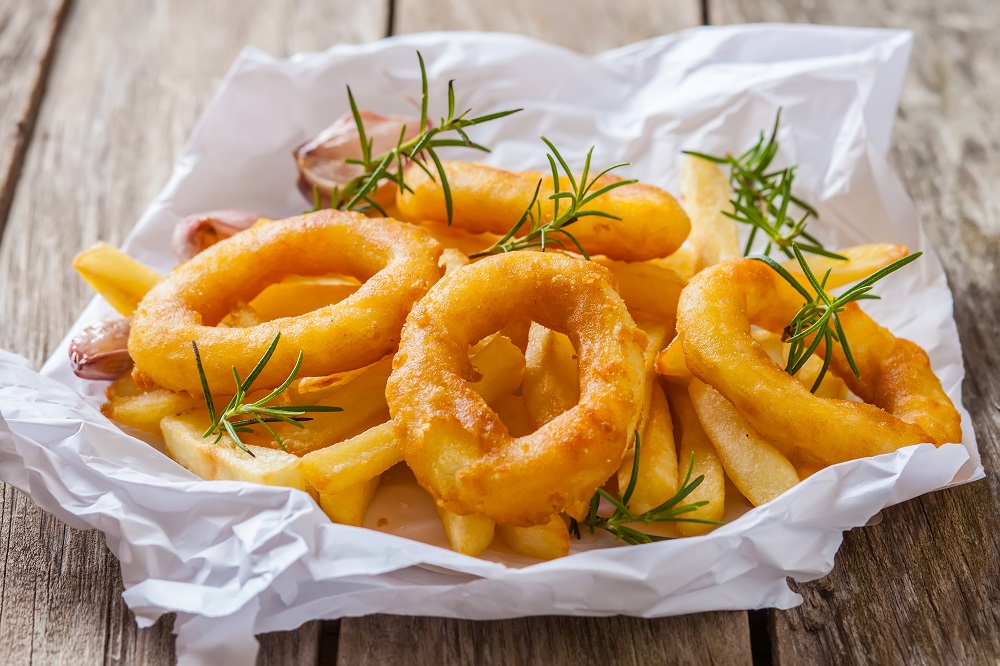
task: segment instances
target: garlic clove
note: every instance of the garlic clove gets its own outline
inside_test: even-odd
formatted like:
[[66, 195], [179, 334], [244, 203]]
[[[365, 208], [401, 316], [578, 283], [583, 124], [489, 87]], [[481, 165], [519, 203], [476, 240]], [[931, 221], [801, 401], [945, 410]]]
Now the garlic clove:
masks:
[[130, 328], [130, 319], [120, 318], [91, 325], [87, 327], [70, 341], [69, 354], [74, 373], [81, 378], [95, 380], [113, 380], [131, 369], [134, 364], [128, 352], [127, 345]]
[[180, 260], [185, 261], [217, 242], [248, 228], [264, 217], [257, 213], [239, 210], [217, 210], [208, 212], [193, 214], [182, 219], [175, 227], [172, 239], [172, 248]]

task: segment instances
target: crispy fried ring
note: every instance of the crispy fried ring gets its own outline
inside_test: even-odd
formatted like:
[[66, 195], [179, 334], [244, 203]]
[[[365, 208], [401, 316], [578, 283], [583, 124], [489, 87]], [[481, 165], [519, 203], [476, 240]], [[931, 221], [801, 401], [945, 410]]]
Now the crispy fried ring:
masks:
[[[582, 218], [567, 228], [589, 253], [623, 261], [641, 261], [667, 256], [679, 248], [691, 229], [688, 217], [673, 196], [657, 187], [640, 182], [612, 190], [588, 204], [586, 208], [614, 215], [618, 220], [595, 216]], [[530, 201], [540, 179], [542, 183], [539, 195], [544, 223], [553, 218], [553, 202], [548, 199], [554, 190], [552, 176], [531, 172], [511, 172], [476, 163], [443, 162], [453, 200], [453, 224], [467, 232], [505, 234], [519, 218]], [[411, 167], [406, 174], [408, 189], [397, 194], [397, 206], [404, 216], [413, 221], [432, 220], [442, 222], [448, 220], [442, 188], [421, 169]], [[597, 187], [620, 179], [611, 175], [601, 178]], [[567, 249], [577, 251], [568, 241]]]
[[[486, 258], [444, 277], [413, 309], [404, 328], [386, 394], [394, 424], [408, 463], [422, 486], [431, 492], [442, 507], [455, 513], [484, 515], [501, 524], [525, 526], [546, 523], [552, 515], [576, 502], [589, 500], [596, 488], [617, 470], [636, 422], [643, 381], [643, 351], [647, 337], [632, 321], [607, 269], [572, 257], [552, 253], [519, 252]], [[530, 435], [513, 438], [498, 416], [469, 385], [468, 345], [523, 317], [568, 335], [577, 351], [580, 369], [580, 402]]]
[[[197, 341], [210, 385], [218, 390], [232, 385], [232, 365], [245, 378], [279, 330], [283, 336], [272, 358], [261, 374], [255, 386], [274, 387], [281, 383], [293, 367], [300, 349], [304, 353], [302, 376], [318, 376], [360, 368], [395, 350], [401, 328], [413, 304], [440, 278], [440, 245], [417, 227], [389, 219], [370, 219], [356, 213], [326, 210], [257, 226], [217, 243], [177, 268], [142, 299], [132, 323], [128, 349], [136, 364], [136, 381], [150, 380], [163, 387], [200, 394], [201, 385], [192, 353], [192, 340]], [[280, 318], [243, 329], [214, 327], [239, 300], [249, 301], [263, 288], [291, 274], [321, 275], [329, 273], [351, 274], [365, 283], [347, 299], [301, 316]]]
[[677, 328], [682, 341], [686, 363], [693, 375], [718, 390], [736, 406], [758, 432], [789, 456], [803, 450], [830, 464], [890, 452], [907, 445], [928, 442], [938, 444], [961, 441], [960, 417], [931, 369], [927, 353], [913, 342], [897, 338], [852, 303], [839, 315], [861, 376], [855, 377], [839, 345], [833, 351], [831, 369], [864, 403], [817, 397], [777, 365], [751, 337], [750, 324], [780, 333], [799, 309], [803, 298], [765, 263], [747, 259], [736, 259], [702, 270], [682, 292], [679, 302]]

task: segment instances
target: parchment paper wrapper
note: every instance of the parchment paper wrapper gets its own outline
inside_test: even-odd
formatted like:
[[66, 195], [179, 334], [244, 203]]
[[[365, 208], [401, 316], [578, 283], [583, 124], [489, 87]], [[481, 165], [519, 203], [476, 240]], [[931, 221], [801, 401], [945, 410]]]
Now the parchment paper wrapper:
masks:
[[[177, 613], [178, 653], [181, 663], [247, 663], [257, 651], [253, 633], [291, 629], [308, 620], [383, 612], [484, 619], [541, 614], [661, 616], [718, 609], [789, 608], [802, 600], [786, 586], [786, 576], [808, 581], [830, 572], [844, 530], [862, 525], [885, 506], [983, 474], [968, 412], [962, 411], [965, 442], [936, 448], [926, 444], [825, 469], [769, 504], [751, 511], [706, 536], [632, 547], [585, 539], [564, 559], [533, 565], [496, 550], [481, 560], [391, 534], [331, 524], [311, 498], [299, 491], [241, 483], [200, 480], [145, 443], [120, 431], [97, 411], [105, 384], [80, 381], [70, 373], [65, 340], [39, 374], [22, 358], [0, 350], [0, 478], [27, 493], [38, 505], [75, 527], [101, 529], [121, 563], [126, 601], [144, 627], [169, 610]], [[411, 113], [420, 82], [414, 50], [419, 48], [428, 63], [432, 105], [445, 99], [447, 80], [455, 78], [460, 105], [484, 112], [523, 106], [523, 113], [476, 129], [473, 139], [495, 147], [485, 161], [508, 169], [545, 168], [543, 133], [561, 147], [571, 164], [579, 164], [592, 144], [598, 164], [631, 161], [627, 174], [677, 192], [681, 149], [735, 153], [749, 146], [783, 108], [780, 162], [798, 164], [799, 191], [820, 210], [814, 227], [833, 248], [874, 241], [905, 243], [926, 256], [879, 286], [884, 299], [868, 308], [883, 325], [926, 348], [949, 396], [960, 406], [964, 368], [945, 275], [916, 218], [915, 209], [884, 160], [912, 38], [907, 32], [798, 26], [759, 25], [695, 29], [589, 57], [525, 38], [491, 34], [419, 34], [277, 61], [249, 48], [242, 54], [195, 131], [171, 178], [124, 244], [130, 255], [166, 273], [175, 263], [168, 243], [175, 222], [191, 212], [239, 207], [278, 216], [297, 214], [307, 207], [295, 186], [296, 172], [290, 151], [347, 110], [344, 85], [349, 82], [361, 105], [386, 113]], [[104, 301], [95, 298], [66, 337], [112, 313]]]

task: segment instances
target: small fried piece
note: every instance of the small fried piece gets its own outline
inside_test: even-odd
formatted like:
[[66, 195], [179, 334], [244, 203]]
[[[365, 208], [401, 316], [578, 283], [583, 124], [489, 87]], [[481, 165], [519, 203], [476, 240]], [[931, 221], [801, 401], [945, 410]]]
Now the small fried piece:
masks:
[[369, 506], [382, 477], [379, 475], [360, 483], [336, 494], [319, 494], [319, 501], [320, 506], [333, 523], [362, 527]]
[[202, 405], [203, 401], [184, 392], [175, 392], [159, 387], [144, 390], [138, 386], [129, 374], [125, 374], [110, 384], [106, 392], [107, 402], [101, 406], [101, 412], [108, 418], [121, 424], [154, 434], [161, 433], [160, 422], [165, 417], [183, 413]]
[[733, 212], [732, 193], [727, 177], [715, 163], [692, 155], [686, 155], [682, 162], [680, 172], [682, 204], [691, 222], [691, 232], [688, 238], [698, 258], [693, 273], [722, 261], [741, 256], [736, 221], [723, 213]]
[[76, 255], [71, 264], [86, 282], [117, 311], [124, 316], [131, 316], [146, 293], [162, 280], [162, 276], [152, 269], [138, 262], [119, 249], [102, 242]]
[[795, 468], [789, 460], [760, 436], [732, 404], [711, 387], [696, 379], [692, 379], [689, 389], [689, 395], [705, 432], [714, 445], [727, 475], [743, 495], [756, 507], [773, 499], [798, 483], [800, 479]]
[[511, 549], [520, 554], [544, 560], [551, 560], [568, 555], [570, 543], [569, 533], [565, 522], [558, 515], [553, 517], [546, 523], [529, 527], [521, 527], [501, 525], [497, 525], [497, 531]]
[[356, 292], [361, 287], [361, 281], [349, 276], [304, 277], [300, 276], [291, 276], [279, 282], [269, 285], [249, 302], [249, 306], [257, 315], [259, 321], [270, 321], [284, 317], [294, 317], [314, 311], [326, 306], [338, 303]]
[[[826, 289], [832, 289], [864, 279], [895, 261], [908, 255], [908, 247], [901, 245], [880, 243], [854, 246], [837, 251], [837, 253], [846, 257], [846, 261], [812, 254], [807, 258], [807, 262], [814, 275], [821, 278], [830, 270], [830, 275], [826, 284]], [[782, 264], [800, 283], [810, 288], [797, 259], [791, 259]]]
[[579, 402], [580, 392], [577, 357], [572, 343], [567, 336], [532, 322], [529, 332], [526, 353], [526, 366], [521, 391], [533, 431], [543, 426], [557, 416], [569, 410]]
[[442, 522], [451, 550], [470, 556], [476, 556], [491, 545], [494, 537], [495, 523], [486, 517], [472, 515], [464, 516], [450, 512], [438, 506], [436, 511]]
[[[692, 479], [703, 476], [703, 482], [684, 500], [689, 503], [704, 501], [709, 503], [687, 514], [683, 517], [715, 521], [721, 520], [725, 510], [725, 475], [718, 453], [703, 428], [689, 396], [686, 386], [668, 384], [665, 388], [675, 426], [680, 432], [679, 469], [686, 471], [693, 460]], [[678, 532], [685, 536], [704, 534], [713, 529], [713, 525], [680, 521], [677, 525]]]
[[[657, 383], [653, 385], [649, 414], [641, 435], [641, 455], [636, 485], [629, 502], [629, 508], [633, 514], [641, 514], [659, 506], [674, 495], [678, 488], [678, 455], [674, 433], [674, 428], [666, 398], [662, 387]], [[635, 462], [634, 450], [625, 456], [618, 473], [618, 488], [627, 488]]]
[[676, 317], [678, 299], [686, 281], [672, 270], [652, 261], [630, 263], [610, 260], [604, 257], [595, 257], [594, 261], [608, 268], [616, 278], [620, 294], [634, 318], [650, 318], [663, 322], [672, 322]]

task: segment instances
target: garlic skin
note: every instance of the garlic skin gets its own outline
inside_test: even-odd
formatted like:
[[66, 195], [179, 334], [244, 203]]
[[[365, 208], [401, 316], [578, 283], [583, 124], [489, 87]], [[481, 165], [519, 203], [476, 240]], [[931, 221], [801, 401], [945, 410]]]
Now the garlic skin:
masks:
[[[314, 187], [318, 189], [321, 207], [330, 207], [331, 193], [335, 187], [341, 187], [364, 172], [362, 167], [344, 160], [362, 158], [361, 144], [353, 114], [346, 113], [312, 139], [293, 150], [299, 172], [298, 186], [304, 197], [311, 203], [315, 201]], [[387, 116], [363, 109], [359, 114], [364, 125], [366, 136], [372, 143], [371, 155], [375, 156], [395, 148], [405, 124], [404, 142], [416, 137], [421, 130], [419, 118]], [[374, 199], [384, 207], [393, 205], [397, 186], [389, 181], [378, 187]], [[395, 173], [397, 164], [389, 166], [389, 173]]]
[[193, 214], [182, 219], [175, 227], [171, 244], [176, 255], [182, 261], [186, 261], [217, 242], [248, 228], [264, 217], [258, 213], [240, 210], [218, 210]]
[[92, 380], [113, 380], [130, 370], [134, 365], [127, 348], [131, 319], [121, 318], [90, 325], [71, 340], [69, 347], [69, 355], [74, 373], [79, 377]]

